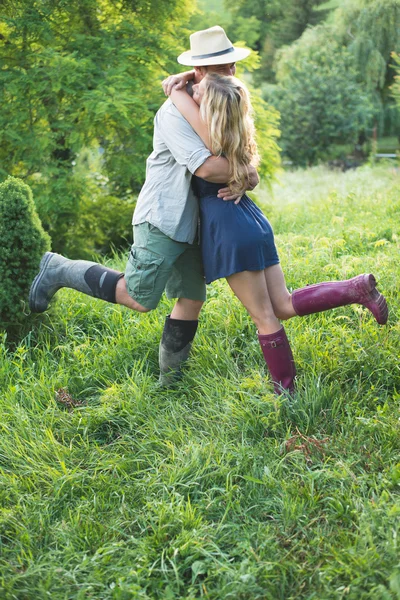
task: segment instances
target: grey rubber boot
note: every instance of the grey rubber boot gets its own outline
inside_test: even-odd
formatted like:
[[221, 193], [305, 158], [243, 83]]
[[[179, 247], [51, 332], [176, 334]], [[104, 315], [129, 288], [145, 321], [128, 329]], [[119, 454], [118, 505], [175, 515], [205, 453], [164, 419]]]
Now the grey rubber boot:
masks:
[[182, 374], [182, 366], [187, 360], [189, 356], [192, 344], [198, 325], [198, 320], [193, 320], [189, 321], [174, 319], [167, 316], [165, 322], [162, 338], [159, 347], [159, 363], [160, 371], [159, 382], [162, 387], [169, 387], [178, 381]]
[[29, 295], [29, 305], [32, 312], [39, 313], [44, 312], [49, 306], [50, 301], [56, 292], [63, 287], [71, 288], [90, 296], [102, 299], [109, 302], [115, 302], [115, 291], [117, 283], [123, 274], [93, 262], [81, 260], [70, 260], [58, 254], [47, 252], [42, 258], [38, 274], [33, 281]]

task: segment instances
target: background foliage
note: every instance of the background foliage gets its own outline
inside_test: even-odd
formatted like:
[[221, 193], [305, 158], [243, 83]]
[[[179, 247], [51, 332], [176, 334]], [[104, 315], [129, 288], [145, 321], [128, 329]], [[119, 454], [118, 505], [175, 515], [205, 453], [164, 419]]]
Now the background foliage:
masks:
[[[312, 145], [307, 161], [312, 164], [326, 155], [333, 144], [350, 141], [361, 146], [371, 136], [375, 127], [375, 134], [397, 135], [400, 130], [400, 118], [388, 91], [393, 79], [391, 52], [400, 50], [400, 3], [396, 0], [349, 0], [330, 14], [325, 24], [306, 32], [289, 47], [282, 48], [278, 55], [277, 70], [278, 92], [275, 103], [278, 109], [287, 110], [285, 103], [294, 106], [299, 90], [287, 74], [294, 70], [301, 70], [304, 89], [303, 98], [309, 93], [313, 108], [315, 128], [324, 131], [335, 131], [336, 135], [324, 136], [324, 145], [315, 146], [315, 137], [309, 135], [308, 120], [298, 120], [295, 127], [291, 127], [291, 131], [283, 126], [283, 144], [296, 164], [304, 162], [304, 152], [293, 145], [293, 129], [297, 137], [303, 136]], [[330, 73], [325, 66], [329, 63], [338, 67], [338, 76], [331, 82], [332, 86], [325, 87], [322, 80], [326, 70], [328, 82]], [[338, 56], [343, 56], [343, 46], [352, 58], [352, 65], [349, 70], [349, 57], [340, 68]], [[349, 115], [345, 98], [355, 107], [353, 123]], [[315, 81], [315, 72], [323, 66], [320, 81]], [[326, 65], [320, 65], [321, 48], [325, 55]], [[336, 98], [335, 107], [331, 110], [332, 95]]]
[[254, 2], [247, 2], [243, 0], [235, 0], [231, 2], [225, 1], [225, 6], [231, 13], [231, 19], [227, 30], [234, 38], [247, 40], [251, 47], [260, 54], [260, 66], [255, 79], [257, 84], [261, 84], [264, 80], [273, 81], [275, 74], [274, 60], [277, 49], [290, 44], [301, 36], [307, 27], [319, 23], [324, 17], [326, 12], [316, 10], [325, 0], [258, 0]]
[[395, 62], [394, 68], [397, 74], [394, 79], [394, 83], [392, 87], [392, 94], [399, 108], [400, 106], [400, 55], [393, 53], [392, 58], [393, 56], [394, 64]]

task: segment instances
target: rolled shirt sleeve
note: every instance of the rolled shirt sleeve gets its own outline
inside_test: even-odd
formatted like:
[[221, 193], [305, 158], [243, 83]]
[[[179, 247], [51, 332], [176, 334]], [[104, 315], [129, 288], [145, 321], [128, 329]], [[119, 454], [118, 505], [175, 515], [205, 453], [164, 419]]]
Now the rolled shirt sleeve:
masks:
[[206, 147], [201, 139], [189, 124], [179, 112], [177, 108], [171, 103], [167, 111], [163, 114], [158, 123], [160, 136], [167, 147], [178, 164], [185, 166], [193, 174], [212, 154]]

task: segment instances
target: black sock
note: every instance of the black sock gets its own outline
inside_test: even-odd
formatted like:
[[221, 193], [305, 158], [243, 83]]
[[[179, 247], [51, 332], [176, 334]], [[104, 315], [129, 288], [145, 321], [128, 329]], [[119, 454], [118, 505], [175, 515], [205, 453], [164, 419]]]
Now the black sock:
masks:
[[183, 349], [186, 345], [194, 339], [198, 325], [198, 320], [184, 320], [174, 319], [167, 315], [165, 322], [162, 338], [162, 345], [170, 352], [178, 352]]
[[84, 275], [85, 281], [91, 290], [94, 297], [99, 298], [108, 302], [116, 303], [116, 287], [119, 280], [124, 274], [100, 265], [94, 265], [87, 270]]

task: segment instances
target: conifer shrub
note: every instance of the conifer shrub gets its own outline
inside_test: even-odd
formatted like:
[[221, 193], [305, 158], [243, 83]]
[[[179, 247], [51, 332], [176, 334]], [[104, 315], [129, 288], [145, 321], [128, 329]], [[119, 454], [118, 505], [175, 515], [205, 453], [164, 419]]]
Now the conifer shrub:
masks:
[[0, 327], [6, 329], [11, 328], [24, 320], [26, 316], [29, 291], [33, 279], [37, 273], [41, 257], [50, 247], [50, 238], [43, 228], [34, 204], [31, 189], [19, 179], [10, 177], [0, 185], [0, 272], [1, 276], [0, 295]]

